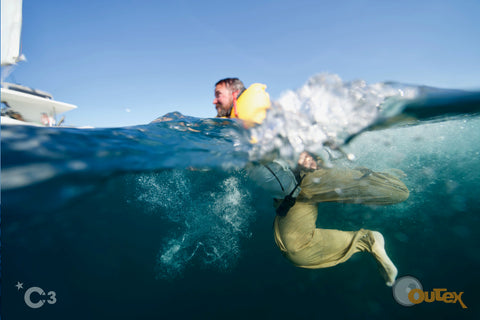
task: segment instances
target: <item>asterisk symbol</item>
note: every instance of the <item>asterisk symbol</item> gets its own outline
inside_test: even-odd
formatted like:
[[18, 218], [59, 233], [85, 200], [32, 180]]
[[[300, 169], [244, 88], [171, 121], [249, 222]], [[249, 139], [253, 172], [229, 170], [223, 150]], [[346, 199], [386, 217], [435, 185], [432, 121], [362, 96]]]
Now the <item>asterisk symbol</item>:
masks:
[[20, 283], [18, 280], [16, 285], [15, 285], [17, 288], [17, 290], [23, 289], [23, 283]]

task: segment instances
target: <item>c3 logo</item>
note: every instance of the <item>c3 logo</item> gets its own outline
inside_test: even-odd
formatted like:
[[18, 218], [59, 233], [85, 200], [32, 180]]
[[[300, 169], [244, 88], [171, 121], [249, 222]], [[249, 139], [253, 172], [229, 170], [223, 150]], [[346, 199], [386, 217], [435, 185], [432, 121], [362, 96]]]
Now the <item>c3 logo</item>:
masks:
[[43, 289], [38, 287], [32, 287], [28, 289], [27, 289], [24, 295], [24, 300], [28, 307], [36, 309], [42, 307], [45, 303], [46, 302], [50, 304], [54, 304], [57, 302], [56, 295], [55, 291], [49, 291], [46, 295]]

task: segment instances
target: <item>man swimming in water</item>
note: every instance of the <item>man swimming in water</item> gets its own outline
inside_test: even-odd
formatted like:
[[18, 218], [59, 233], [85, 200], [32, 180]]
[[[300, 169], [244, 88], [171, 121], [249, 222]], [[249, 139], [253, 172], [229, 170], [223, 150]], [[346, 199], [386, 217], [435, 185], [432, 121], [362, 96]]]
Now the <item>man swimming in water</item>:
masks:
[[[318, 212], [318, 204], [322, 202], [336, 202], [372, 205], [385, 205], [398, 203], [406, 200], [410, 193], [403, 182], [388, 173], [377, 173], [365, 168], [356, 169], [340, 168], [322, 168], [309, 153], [303, 152], [299, 159], [299, 172], [297, 176], [280, 160], [254, 168], [251, 172], [252, 177], [273, 194], [276, 199], [277, 214], [274, 224], [274, 232], [275, 242], [286, 258], [298, 267], [314, 269], [330, 267], [346, 261], [356, 252], [365, 251], [371, 253], [376, 260], [387, 285], [392, 286], [397, 275], [397, 269], [386, 253], [384, 239], [380, 232], [362, 229], [355, 231], [346, 231], [316, 228], [316, 223]], [[269, 100], [267, 107], [264, 96], [257, 99], [254, 94], [263, 95], [262, 90], [249, 91], [238, 78], [227, 78], [217, 82], [215, 86], [215, 98], [213, 102], [217, 111], [217, 117], [237, 118], [251, 122], [260, 123], [270, 105]], [[248, 103], [242, 103], [242, 95], [249, 94]]]

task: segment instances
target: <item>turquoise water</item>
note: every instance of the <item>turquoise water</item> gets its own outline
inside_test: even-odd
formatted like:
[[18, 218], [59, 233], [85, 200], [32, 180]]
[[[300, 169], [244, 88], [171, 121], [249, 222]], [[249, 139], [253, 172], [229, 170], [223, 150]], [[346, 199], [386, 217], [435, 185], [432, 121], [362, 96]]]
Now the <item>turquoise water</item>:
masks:
[[[90, 129], [2, 126], [1, 291], [3, 319], [151, 319], [166, 318], [192, 319], [255, 318], [298, 319], [343, 318], [394, 319], [435, 317], [446, 318], [474, 318], [478, 316], [480, 256], [478, 252], [480, 202], [477, 191], [480, 183], [480, 98], [474, 93], [426, 90], [420, 87], [385, 84], [369, 87], [361, 83], [340, 83], [334, 79], [315, 78], [301, 90], [284, 94], [262, 127], [247, 129], [233, 120], [191, 118], [177, 113], [165, 115], [162, 122], [126, 128]], [[293, 267], [280, 253], [273, 240], [272, 225], [275, 214], [270, 196], [250, 180], [244, 169], [247, 163], [280, 156], [292, 162], [303, 148], [321, 155], [330, 164], [340, 166], [365, 166], [375, 170], [398, 169], [404, 172], [404, 180], [412, 194], [405, 203], [383, 207], [328, 203], [319, 205], [318, 226], [343, 230], [372, 229], [381, 231], [385, 237], [387, 250], [399, 270], [399, 277], [411, 275], [421, 282], [425, 291], [440, 288], [462, 293], [466, 311], [458, 304], [435, 302], [406, 307], [398, 304], [379, 274], [374, 260], [368, 254], [357, 254], [349, 261], [333, 268], [310, 270]], [[384, 117], [402, 113], [406, 109], [423, 121], [402, 118], [401, 123], [385, 129]], [[32, 302], [46, 301], [41, 307], [31, 308], [26, 304], [25, 293], [32, 287], [42, 288], [45, 297], [34, 291], [29, 297]], [[341, 143], [366, 128], [373, 129], [356, 136], [347, 146]], [[256, 137], [259, 142], [251, 145], [250, 136]]]

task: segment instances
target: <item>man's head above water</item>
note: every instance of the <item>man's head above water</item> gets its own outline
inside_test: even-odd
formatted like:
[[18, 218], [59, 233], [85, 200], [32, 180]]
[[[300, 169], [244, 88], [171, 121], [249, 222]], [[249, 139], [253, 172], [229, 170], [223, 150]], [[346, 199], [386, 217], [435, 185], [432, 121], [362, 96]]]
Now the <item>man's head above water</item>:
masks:
[[217, 117], [230, 117], [233, 104], [234, 100], [246, 89], [242, 81], [237, 78], [226, 78], [219, 81], [215, 84], [215, 97], [213, 103], [217, 111]]

